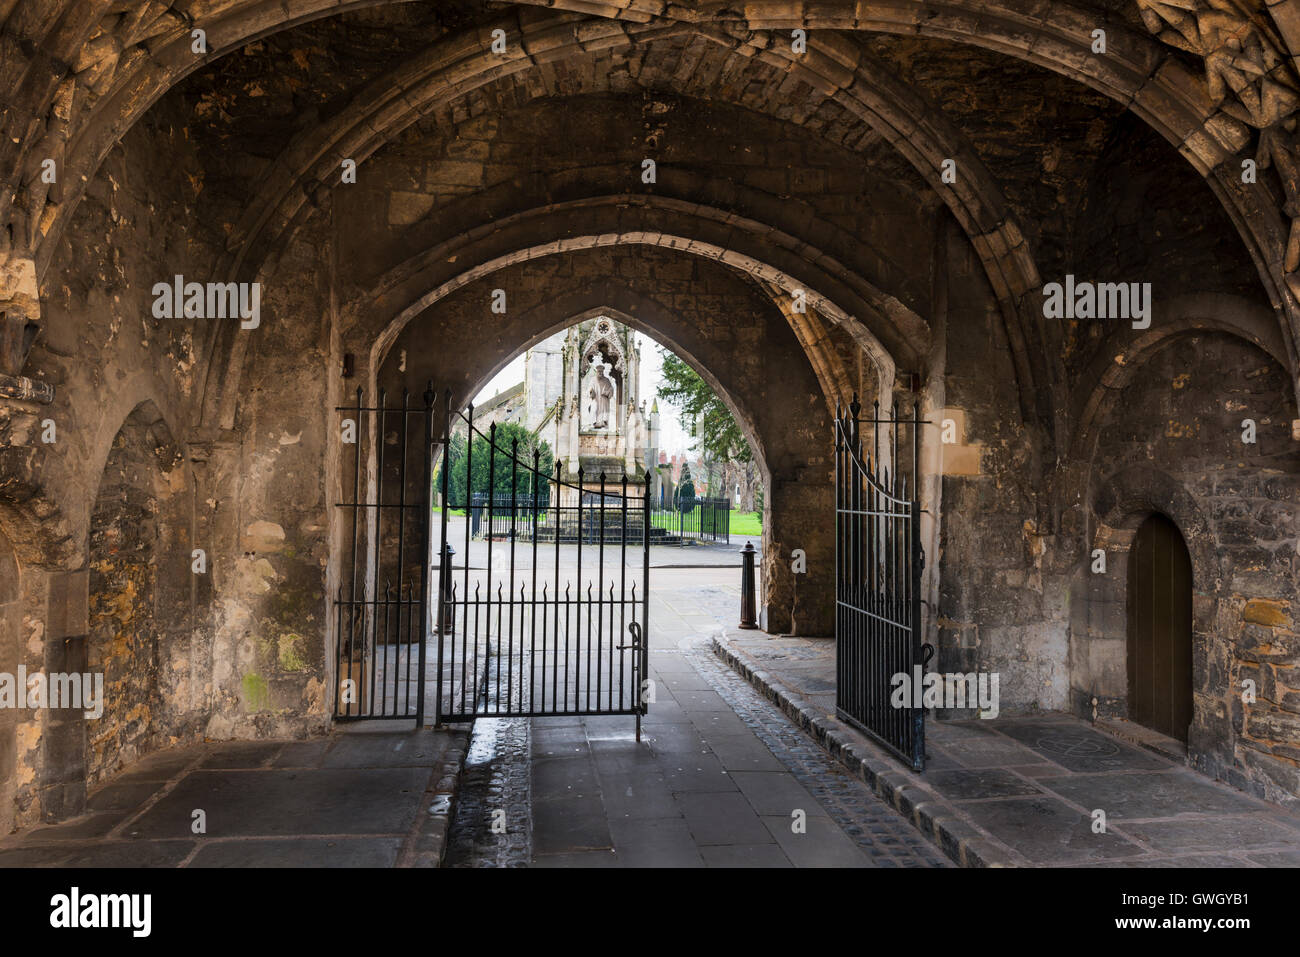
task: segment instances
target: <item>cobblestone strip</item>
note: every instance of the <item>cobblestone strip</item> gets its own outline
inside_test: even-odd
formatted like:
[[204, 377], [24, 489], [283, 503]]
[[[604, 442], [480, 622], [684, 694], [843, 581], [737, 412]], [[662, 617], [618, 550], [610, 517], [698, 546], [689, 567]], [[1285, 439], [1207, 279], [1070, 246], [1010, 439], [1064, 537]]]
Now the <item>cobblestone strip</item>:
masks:
[[877, 867], [942, 868], [953, 864], [907, 820], [827, 754], [778, 709], [756, 693], [746, 680], [728, 668], [712, 653], [710, 640], [702, 639], [687, 646], [689, 662], [804, 787], [817, 799], [832, 819], [868, 853]]
[[[473, 723], [459, 794], [450, 829], [445, 867], [528, 867], [532, 857], [531, 720], [524, 718], [477, 718]], [[497, 700], [498, 686], [493, 655], [486, 655], [480, 662], [485, 700]], [[527, 669], [526, 654], [517, 667], [502, 668], [503, 681], [508, 671], [512, 700], [519, 701], [522, 678]]]
[[465, 764], [460, 792], [456, 805], [445, 867], [527, 867], [531, 858], [531, 722], [527, 719], [480, 718], [475, 723]]
[[998, 847], [927, 788], [918, 786], [880, 751], [855, 732], [848, 731], [804, 703], [742, 653], [732, 647], [723, 635], [711, 639], [714, 653], [807, 734], [824, 752], [848, 767], [868, 785], [869, 790], [942, 847], [949, 859], [964, 867], [1020, 866], [1021, 860], [1011, 856], [1012, 852]]

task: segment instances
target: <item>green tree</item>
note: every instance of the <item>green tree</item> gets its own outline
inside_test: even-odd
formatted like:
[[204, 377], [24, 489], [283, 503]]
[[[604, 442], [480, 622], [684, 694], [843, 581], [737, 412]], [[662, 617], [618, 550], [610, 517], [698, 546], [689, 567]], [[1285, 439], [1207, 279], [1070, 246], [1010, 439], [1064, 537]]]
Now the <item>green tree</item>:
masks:
[[691, 513], [695, 508], [696, 493], [689, 465], [684, 462], [681, 478], [677, 491], [677, 503], [679, 511], [685, 514]]
[[450, 503], [451, 507], [462, 508], [465, 503], [465, 453], [468, 446], [464, 434], [454, 433], [450, 439], [447, 453], [434, 476], [434, 490], [441, 495], [443, 488], [443, 473], [450, 461], [451, 467], [447, 474], [448, 487], [445, 505]]
[[728, 407], [699, 375], [685, 362], [667, 349], [661, 348], [663, 381], [657, 393], [660, 398], [680, 411], [684, 420], [693, 423], [692, 431], [705, 458], [720, 462], [749, 462], [752, 457], [751, 449]]
[[[539, 439], [523, 426], [515, 423], [499, 423], [495, 431], [495, 452], [489, 456], [491, 448], [487, 435], [476, 435], [467, 453], [464, 436], [453, 436], [450, 446], [449, 499], [452, 507], [465, 507], [469, 494], [487, 493], [490, 484], [497, 498], [508, 498], [512, 490], [512, 475], [514, 479], [514, 489], [520, 497], [539, 494], [544, 502], [549, 498], [548, 479], [554, 476], [554, 458], [548, 443]], [[538, 476], [533, 471], [535, 450], [537, 454]]]

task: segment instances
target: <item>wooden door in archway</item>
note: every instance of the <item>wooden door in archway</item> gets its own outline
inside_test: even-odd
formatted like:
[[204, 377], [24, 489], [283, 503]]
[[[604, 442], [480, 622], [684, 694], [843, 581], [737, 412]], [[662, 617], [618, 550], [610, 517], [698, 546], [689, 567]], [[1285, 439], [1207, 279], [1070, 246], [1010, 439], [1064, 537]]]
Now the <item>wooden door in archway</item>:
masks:
[[1192, 579], [1190, 555], [1177, 525], [1163, 515], [1154, 514], [1141, 525], [1129, 556], [1128, 589], [1128, 637], [1127, 660], [1130, 719], [1185, 742], [1193, 713], [1192, 696]]

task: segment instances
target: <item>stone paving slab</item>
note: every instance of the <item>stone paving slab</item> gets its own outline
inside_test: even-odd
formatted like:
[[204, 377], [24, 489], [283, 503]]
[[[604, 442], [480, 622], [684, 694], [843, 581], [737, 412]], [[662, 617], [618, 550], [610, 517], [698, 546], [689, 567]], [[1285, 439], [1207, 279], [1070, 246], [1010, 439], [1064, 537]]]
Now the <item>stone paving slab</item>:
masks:
[[357, 775], [350, 770], [192, 771], [122, 830], [123, 837], [161, 839], [189, 834], [193, 809], [202, 809], [207, 817], [208, 834], [221, 837], [248, 837], [261, 835], [378, 834], [403, 834], [414, 824], [417, 808], [415, 797], [421, 793], [429, 772], [421, 768], [380, 769]]
[[731, 584], [703, 575], [658, 576], [652, 596], [650, 661], [657, 694], [636, 741], [633, 722], [627, 717], [538, 718], [478, 721], [470, 751], [464, 795], [452, 833], [451, 866], [626, 867], [943, 867], [948, 863], [899, 816], [808, 741], [783, 715], [713, 657], [706, 636], [735, 615], [739, 595]]
[[222, 868], [268, 867], [275, 868], [329, 868], [362, 867], [386, 868], [395, 866], [402, 846], [402, 839], [397, 837], [379, 838], [366, 837], [298, 840], [258, 839], [238, 841], [214, 841], [206, 843], [194, 856], [188, 866]]
[[[1210, 779], [1179, 763], [1177, 749], [1154, 746], [1141, 734], [1119, 736], [1066, 714], [938, 722], [927, 718], [927, 770], [919, 774], [907, 769], [879, 746], [835, 716], [833, 696], [822, 691], [835, 677], [834, 641], [731, 633], [713, 639], [714, 652], [787, 714], [823, 748], [856, 773], [958, 864], [965, 866], [1290, 867], [1300, 865], [1300, 816]], [[1105, 831], [1093, 828], [1097, 810], [1106, 814]]]
[[[343, 867], [436, 866], [441, 862], [468, 740], [467, 727], [413, 730], [410, 722], [350, 725], [325, 738], [306, 741], [219, 742], [159, 752], [137, 762], [88, 797], [88, 813], [69, 821], [38, 828], [0, 840], [0, 867]], [[204, 811], [206, 830], [199, 835], [192, 832], [195, 809]]]

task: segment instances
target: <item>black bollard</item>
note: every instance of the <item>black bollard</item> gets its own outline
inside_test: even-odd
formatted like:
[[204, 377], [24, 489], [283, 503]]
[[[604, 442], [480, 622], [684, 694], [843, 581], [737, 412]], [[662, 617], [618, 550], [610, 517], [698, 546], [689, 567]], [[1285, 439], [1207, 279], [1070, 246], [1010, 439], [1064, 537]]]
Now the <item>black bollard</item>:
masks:
[[756, 594], [755, 561], [756, 552], [751, 542], [747, 542], [742, 552], [741, 612], [739, 628], [744, 629], [754, 629], [758, 627], [756, 619]]
[[454, 548], [448, 543], [444, 543], [440, 562], [439, 621], [438, 630], [441, 635], [454, 635], [454, 608], [452, 590], [452, 557], [455, 553]]

